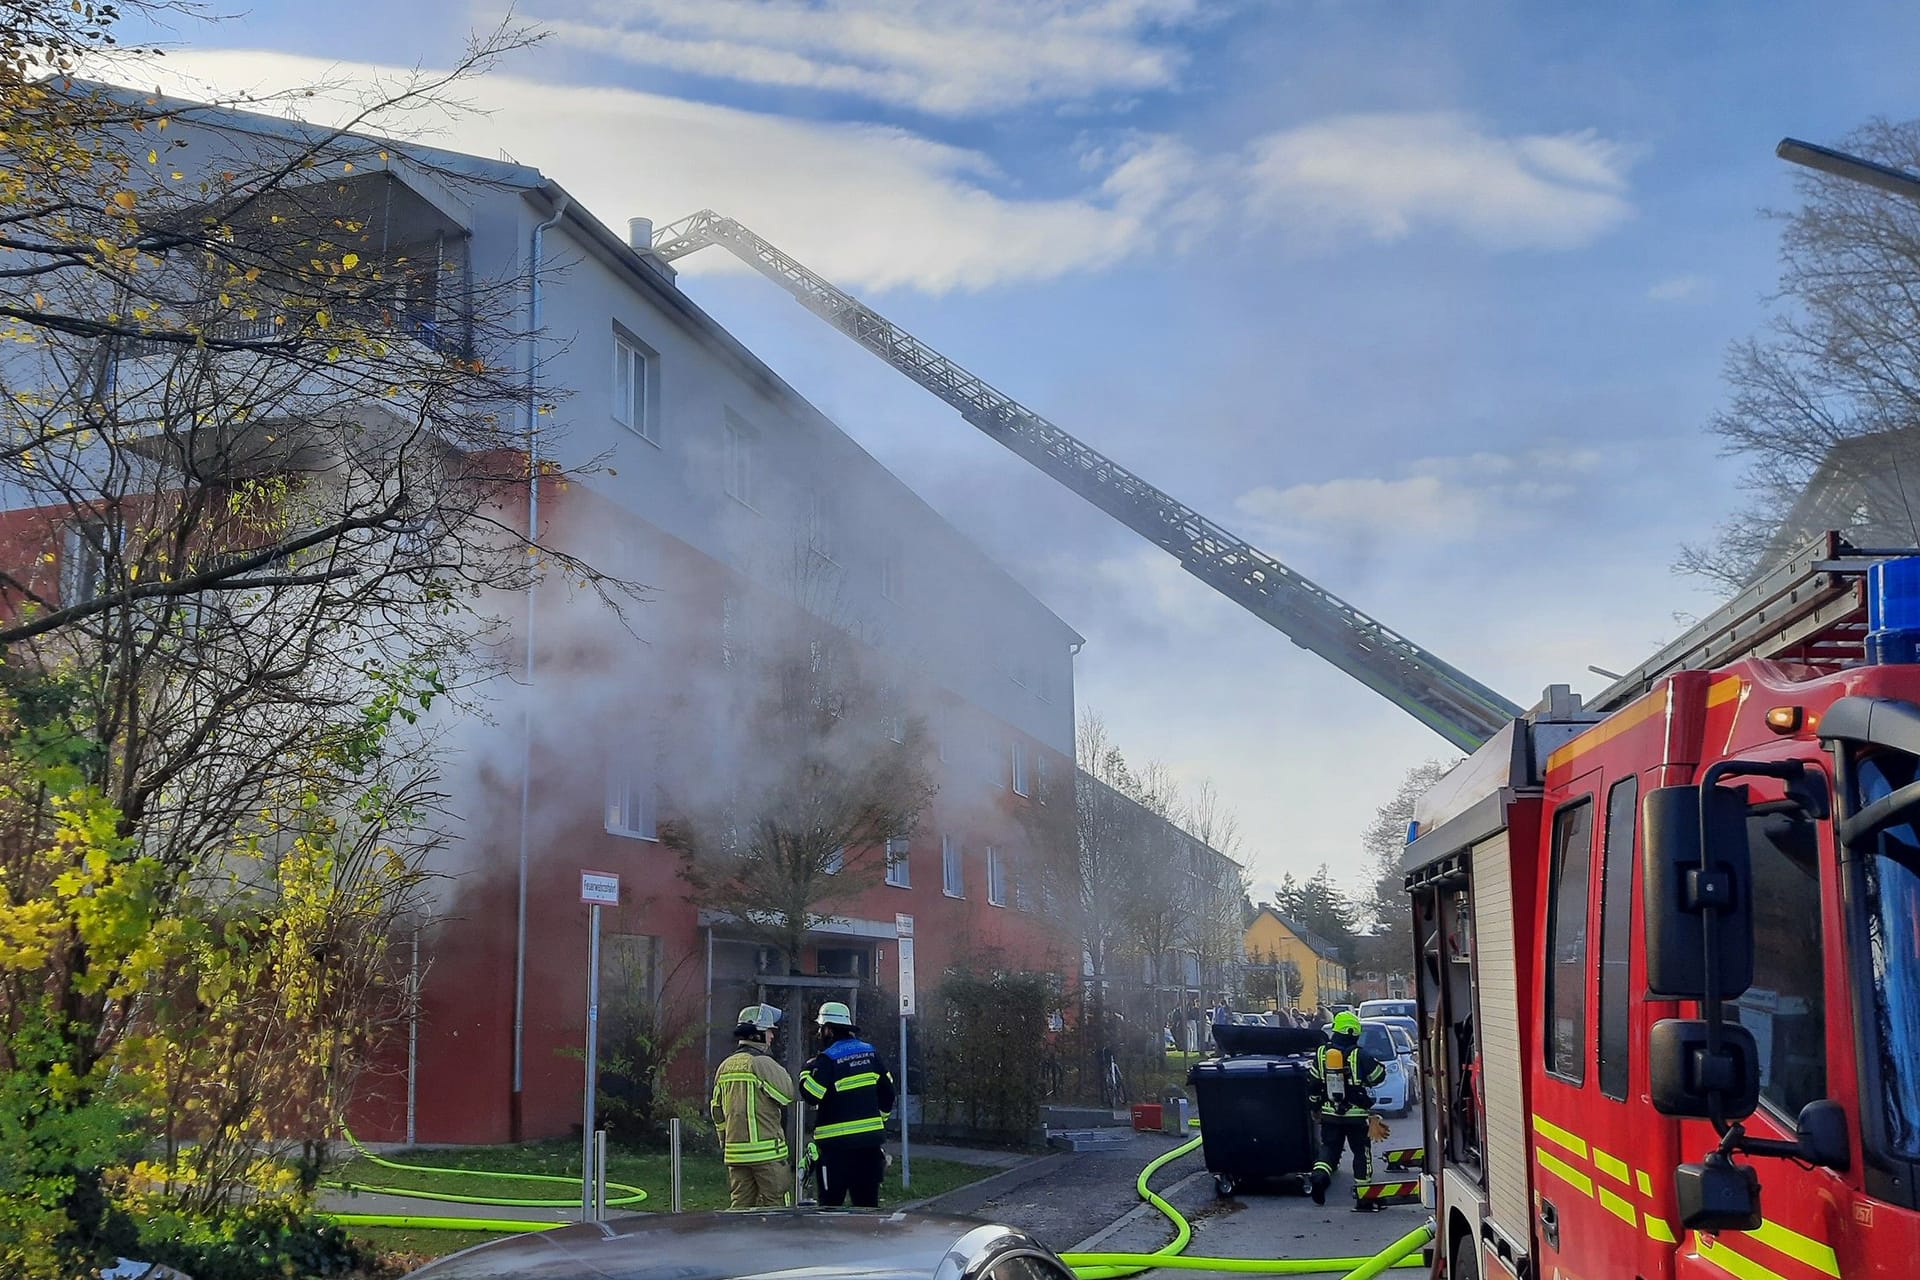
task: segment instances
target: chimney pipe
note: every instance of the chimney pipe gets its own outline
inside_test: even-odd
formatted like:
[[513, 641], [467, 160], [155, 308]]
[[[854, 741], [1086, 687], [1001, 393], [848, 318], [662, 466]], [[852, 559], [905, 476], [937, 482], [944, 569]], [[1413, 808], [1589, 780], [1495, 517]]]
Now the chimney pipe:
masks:
[[650, 252], [653, 230], [652, 220], [644, 217], [633, 217], [628, 220], [628, 238], [630, 247], [643, 254]]

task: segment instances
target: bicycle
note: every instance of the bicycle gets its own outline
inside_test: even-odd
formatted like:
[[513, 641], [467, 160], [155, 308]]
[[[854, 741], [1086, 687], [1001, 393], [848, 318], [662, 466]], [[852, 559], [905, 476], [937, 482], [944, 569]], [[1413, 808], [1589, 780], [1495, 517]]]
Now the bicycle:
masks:
[[1101, 1080], [1103, 1101], [1110, 1110], [1117, 1111], [1129, 1104], [1130, 1092], [1118, 1060], [1111, 1047], [1103, 1047], [1101, 1051]]

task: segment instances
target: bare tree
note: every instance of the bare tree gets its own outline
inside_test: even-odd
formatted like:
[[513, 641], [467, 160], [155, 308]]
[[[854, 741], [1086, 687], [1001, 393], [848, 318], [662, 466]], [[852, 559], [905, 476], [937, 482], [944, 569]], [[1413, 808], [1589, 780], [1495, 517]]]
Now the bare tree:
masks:
[[[1709, 425], [1727, 453], [1746, 461], [1745, 501], [1708, 544], [1683, 548], [1678, 567], [1734, 588], [1745, 583], [1762, 567], [1786, 518], [1808, 482], [1843, 442], [1887, 435], [1890, 447], [1837, 458], [1846, 473], [1833, 480], [1884, 491], [1867, 521], [1903, 543], [1920, 540], [1914, 501], [1920, 498], [1920, 454], [1908, 435], [1920, 420], [1920, 205], [1828, 174], [1799, 174], [1800, 208], [1768, 214], [1781, 225], [1781, 271], [1776, 311], [1765, 332], [1734, 347], [1726, 363], [1732, 400]], [[1920, 123], [1876, 119], [1843, 140], [1844, 149], [1898, 168], [1920, 170]]]
[[[752, 646], [738, 646], [730, 658], [738, 713], [706, 718], [705, 727], [691, 726], [674, 753], [681, 763], [702, 762], [698, 771], [676, 774], [666, 793], [685, 799], [661, 829], [661, 841], [687, 856], [681, 870], [701, 906], [726, 914], [741, 933], [775, 950], [789, 971], [798, 964], [808, 934], [882, 879], [891, 841], [911, 836], [936, 789], [925, 758], [929, 747], [923, 718], [909, 714], [877, 657], [859, 641], [838, 598], [838, 573], [803, 544], [795, 546], [782, 589], [755, 600]], [[708, 783], [714, 758], [727, 762], [717, 773], [731, 784], [718, 792]]]

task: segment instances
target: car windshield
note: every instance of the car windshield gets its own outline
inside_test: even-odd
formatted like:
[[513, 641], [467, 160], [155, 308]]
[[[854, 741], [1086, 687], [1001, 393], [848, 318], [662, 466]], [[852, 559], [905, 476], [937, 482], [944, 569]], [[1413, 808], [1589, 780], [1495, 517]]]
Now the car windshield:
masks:
[[[1864, 904], [1881, 1090], [1888, 1145], [1903, 1156], [1920, 1157], [1920, 826], [1920, 814], [1908, 809], [1903, 818], [1866, 837]], [[1876, 749], [1857, 758], [1855, 773], [1858, 798], [1855, 812], [1915, 781], [1920, 762], [1907, 754]]]
[[1396, 1051], [1403, 1056], [1411, 1056], [1414, 1052], [1414, 1048], [1411, 1038], [1404, 1029], [1396, 1027], [1389, 1027], [1389, 1037]]

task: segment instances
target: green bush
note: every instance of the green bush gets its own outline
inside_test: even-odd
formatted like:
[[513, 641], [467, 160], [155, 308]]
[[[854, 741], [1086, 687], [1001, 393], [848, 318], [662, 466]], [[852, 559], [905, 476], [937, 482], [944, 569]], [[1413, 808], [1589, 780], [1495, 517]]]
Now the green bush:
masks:
[[162, 1263], [199, 1280], [269, 1280], [280, 1278], [349, 1276], [372, 1261], [342, 1228], [320, 1221], [293, 1204], [274, 1202], [251, 1205], [209, 1217], [193, 1216], [163, 1209], [152, 1213], [140, 1224], [137, 1256], [146, 1261]]
[[1023, 1144], [1036, 1124], [1044, 1089], [1042, 1074], [1036, 1070], [1036, 1053], [1047, 1037], [1048, 1015], [1056, 1002], [1051, 975], [1030, 973], [996, 973], [988, 975], [949, 971], [922, 1021], [925, 1073], [923, 1116], [928, 1123], [964, 1126], [982, 1138]]

